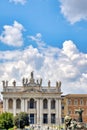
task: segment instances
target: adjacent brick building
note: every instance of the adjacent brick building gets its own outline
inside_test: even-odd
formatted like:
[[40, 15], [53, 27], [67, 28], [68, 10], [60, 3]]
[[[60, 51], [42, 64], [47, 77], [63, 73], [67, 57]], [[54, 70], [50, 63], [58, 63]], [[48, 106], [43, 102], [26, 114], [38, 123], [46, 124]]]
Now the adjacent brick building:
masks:
[[67, 114], [71, 116], [73, 119], [77, 119], [78, 121], [78, 114], [76, 114], [75, 110], [80, 108], [83, 109], [83, 115], [82, 113], [83, 118], [83, 122], [87, 122], [87, 94], [67, 94], [69, 95], [62, 96], [62, 101], [61, 106], [65, 106], [63, 107], [62, 108], [62, 113], [61, 111], [62, 115], [62, 121], [64, 118], [66, 114], [67, 116]]

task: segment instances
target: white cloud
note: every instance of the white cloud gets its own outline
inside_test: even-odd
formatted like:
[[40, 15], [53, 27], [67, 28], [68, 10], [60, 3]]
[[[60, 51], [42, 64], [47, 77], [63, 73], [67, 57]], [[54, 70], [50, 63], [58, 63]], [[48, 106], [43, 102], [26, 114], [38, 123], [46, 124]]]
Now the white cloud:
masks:
[[24, 5], [26, 2], [26, 0], [9, 0], [9, 2], [14, 2], [16, 4], [20, 3], [20, 4]]
[[4, 28], [4, 30], [0, 36], [0, 41], [4, 43], [5, 44], [9, 45], [10, 46], [22, 46], [23, 44], [23, 39], [22, 32], [24, 29], [22, 25], [16, 21], [15, 20], [13, 26], [6, 25], [2, 28]]
[[11, 83], [13, 79], [16, 79], [17, 83], [17, 84], [21, 84], [21, 80], [23, 76], [28, 77], [29, 79], [30, 73], [33, 69], [34, 70], [35, 76], [37, 78], [41, 76], [43, 79], [43, 85], [47, 85], [48, 80], [51, 80], [51, 83], [54, 87], [57, 81], [61, 80], [62, 82], [62, 91], [65, 93], [87, 93], [87, 54], [81, 53], [76, 46], [72, 41], [65, 41], [62, 48], [55, 48], [51, 46], [43, 47], [44, 48], [40, 50], [40, 48], [34, 48], [33, 46], [29, 46], [23, 50], [12, 51], [8, 51], [0, 52], [0, 81], [4, 80], [3, 79], [7, 80]]
[[87, 20], [87, 0], [60, 0], [61, 4], [61, 11], [63, 14], [71, 24], [72, 24], [79, 21], [83, 20]]
[[78, 54], [78, 49], [77, 49], [75, 44], [70, 40], [69, 41], [65, 41], [63, 44], [63, 53], [68, 56], [71, 60], [73, 60], [77, 59], [79, 55], [78, 56], [79, 52]]
[[44, 46], [45, 46], [45, 42], [41, 40], [43, 39], [41, 39], [42, 37], [41, 33], [37, 33], [36, 36], [29, 36], [29, 40], [30, 39], [35, 42], [36, 42], [36, 43], [40, 49], [41, 48]]

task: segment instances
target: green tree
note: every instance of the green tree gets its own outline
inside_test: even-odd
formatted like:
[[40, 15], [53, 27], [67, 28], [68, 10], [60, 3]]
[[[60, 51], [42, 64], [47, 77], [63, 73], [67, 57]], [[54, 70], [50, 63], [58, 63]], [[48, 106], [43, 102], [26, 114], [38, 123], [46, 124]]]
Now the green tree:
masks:
[[0, 115], [0, 129], [7, 129], [8, 130], [8, 129], [13, 127], [13, 114], [11, 113], [5, 112], [1, 114]]
[[20, 112], [19, 114], [14, 117], [14, 125], [18, 127], [16, 128], [24, 128], [24, 127], [29, 125], [29, 119], [28, 114], [24, 112]]

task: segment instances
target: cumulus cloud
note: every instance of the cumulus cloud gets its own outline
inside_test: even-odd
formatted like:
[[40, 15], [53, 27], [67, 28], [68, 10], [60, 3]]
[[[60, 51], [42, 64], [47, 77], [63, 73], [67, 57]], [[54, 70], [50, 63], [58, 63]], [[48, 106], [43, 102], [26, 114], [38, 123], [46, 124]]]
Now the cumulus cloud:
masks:
[[61, 4], [61, 11], [63, 14], [71, 24], [75, 24], [73, 23], [83, 20], [87, 20], [87, 0], [60, 0]]
[[20, 3], [20, 4], [24, 5], [26, 2], [26, 0], [9, 0], [9, 2], [14, 2], [16, 4]]
[[[31, 45], [24, 49], [25, 50], [10, 51], [6, 51], [0, 52], [0, 72], [1, 78], [0, 76], [0, 81], [4, 80], [4, 79], [9, 81], [9, 84], [12, 84], [13, 79], [16, 79], [17, 83], [17, 84], [21, 84], [21, 79], [24, 77], [30, 77], [30, 72], [34, 70], [35, 78], [42, 77], [43, 79], [43, 86], [47, 86], [49, 79], [51, 82], [51, 87], [52, 85], [54, 86], [56, 85], [56, 81], [59, 81], [59, 79], [62, 83], [62, 91], [65, 93], [87, 93], [87, 54], [81, 53], [73, 42], [73, 41], [68, 40], [70, 41], [65, 41], [62, 48], [56, 48], [51, 46], [43, 47], [43, 49], [41, 48], [35, 48], [32, 46]], [[38, 38], [40, 36], [39, 34]]]
[[2, 28], [4, 28], [4, 30], [0, 36], [0, 41], [4, 43], [5, 44], [9, 45], [10, 46], [22, 46], [23, 44], [23, 37], [22, 32], [24, 29], [24, 28], [21, 24], [16, 21], [15, 20], [13, 26], [6, 25]]

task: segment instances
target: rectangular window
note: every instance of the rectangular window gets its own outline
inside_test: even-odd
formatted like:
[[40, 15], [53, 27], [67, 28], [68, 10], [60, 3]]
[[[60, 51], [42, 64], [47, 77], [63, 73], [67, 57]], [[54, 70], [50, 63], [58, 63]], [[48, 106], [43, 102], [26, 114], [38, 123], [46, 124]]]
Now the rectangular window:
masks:
[[74, 101], [74, 105], [78, 105], [78, 100], [76, 98]]
[[71, 99], [68, 99], [68, 105], [71, 105]]
[[62, 105], [62, 110], [64, 110], [64, 105]]
[[83, 105], [84, 103], [82, 98], [80, 101], [80, 105]]
[[64, 123], [64, 117], [62, 117], [62, 123]]
[[30, 124], [34, 124], [34, 114], [30, 114]]
[[48, 114], [43, 114], [43, 123], [46, 124], [48, 123]]
[[54, 124], [55, 124], [55, 114], [51, 114], [51, 123]]

